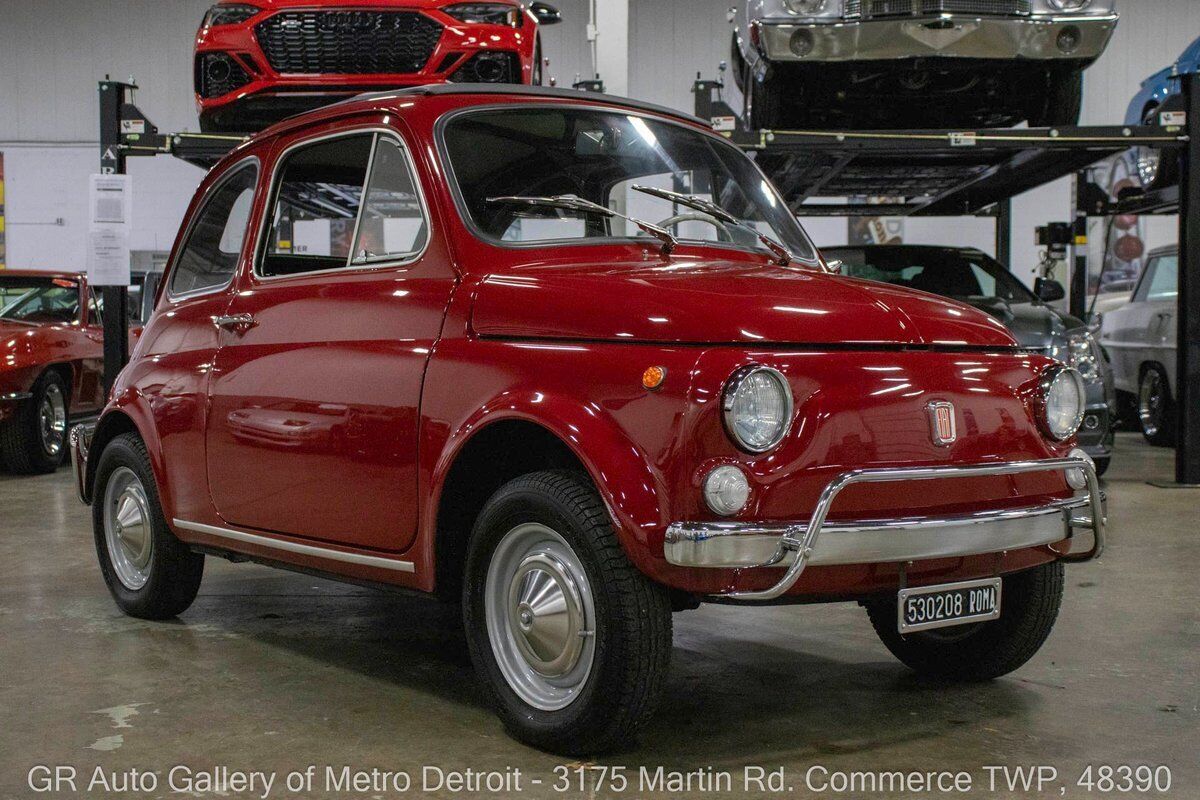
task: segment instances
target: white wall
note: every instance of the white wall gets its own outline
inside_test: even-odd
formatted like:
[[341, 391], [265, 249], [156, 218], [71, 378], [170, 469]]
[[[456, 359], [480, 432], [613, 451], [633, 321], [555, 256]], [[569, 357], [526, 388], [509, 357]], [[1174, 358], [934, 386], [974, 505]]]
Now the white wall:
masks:
[[[9, 266], [68, 267], [82, 265], [86, 180], [96, 166], [97, 82], [109, 73], [115, 78], [135, 76], [142, 87], [135, 100], [163, 130], [196, 129], [191, 89], [191, 39], [209, 0], [0, 0], [0, 148], [6, 160]], [[725, 11], [740, 0], [629, 0], [630, 95], [686, 110], [693, 108], [691, 86], [697, 72], [714, 77], [719, 61], [728, 59], [730, 34]], [[1170, 62], [1200, 31], [1200, 4], [1194, 0], [1125, 0], [1121, 25], [1107, 54], [1087, 73], [1083, 121], [1096, 124], [1119, 122], [1141, 79]], [[201, 173], [169, 157], [131, 160], [135, 183], [136, 248], [167, 248]], [[591, 54], [584, 35], [589, 0], [559, 0], [565, 23], [544, 29], [544, 49], [551, 62], [547, 73], [564, 86], [591, 73]], [[1069, 219], [1071, 192], [1069, 179], [1018, 198], [1014, 208], [1014, 270], [1026, 277], [1037, 259], [1032, 228], [1049, 221]], [[993, 249], [992, 222], [988, 219], [908, 220], [905, 233], [908, 241], [958, 243]], [[816, 241], [828, 245], [845, 243], [845, 220], [806, 219]], [[1149, 246], [1173, 242], [1173, 224], [1161, 221], [1149, 227]], [[51, 222], [60, 216], [65, 225], [21, 224]]]

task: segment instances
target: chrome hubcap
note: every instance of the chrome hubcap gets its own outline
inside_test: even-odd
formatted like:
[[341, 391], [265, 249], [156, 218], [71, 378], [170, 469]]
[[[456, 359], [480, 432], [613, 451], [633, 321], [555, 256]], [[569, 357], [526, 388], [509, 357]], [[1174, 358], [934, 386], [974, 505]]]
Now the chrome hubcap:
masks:
[[57, 456], [62, 452], [67, 426], [66, 404], [60, 386], [52, 383], [47, 386], [39, 408], [38, 421], [40, 442], [45, 453], [52, 457]]
[[1154, 436], [1158, 433], [1161, 422], [1163, 399], [1161, 389], [1161, 382], [1157, 372], [1149, 372], [1142, 380], [1139, 396], [1139, 417], [1144, 433], [1149, 436]]
[[595, 614], [590, 586], [584, 568], [569, 545], [558, 533], [543, 525], [532, 523], [518, 526], [505, 535], [493, 553], [486, 580], [484, 600], [489, 639], [495, 658], [510, 688], [526, 703], [541, 710], [559, 710], [574, 701], [589, 676], [595, 652], [594, 620]]
[[143, 486], [136, 473], [126, 467], [119, 467], [110, 476], [105, 492], [103, 509], [106, 544], [114, 571], [122, 584], [132, 592], [144, 587], [149, 578], [153, 553], [153, 538], [148, 500]]

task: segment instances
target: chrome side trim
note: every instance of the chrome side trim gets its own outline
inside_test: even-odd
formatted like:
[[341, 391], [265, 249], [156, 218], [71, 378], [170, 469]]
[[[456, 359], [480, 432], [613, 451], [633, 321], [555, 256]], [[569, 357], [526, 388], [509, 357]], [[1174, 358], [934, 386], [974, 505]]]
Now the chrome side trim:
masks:
[[[773, 553], [765, 561], [736, 564], [740, 567], [788, 566], [782, 578], [771, 588], [760, 591], [733, 592], [724, 597], [737, 600], [774, 600], [790, 590], [810, 563], [863, 563], [986, 553], [1050, 543], [1071, 537], [1074, 528], [1090, 529], [1095, 539], [1087, 552], [1061, 557], [1065, 561], [1086, 561], [1099, 557], [1105, 547], [1105, 505], [1094, 466], [1083, 459], [1063, 458], [1049, 460], [932, 467], [865, 469], [844, 472], [825, 485], [810, 520], [774, 525], [728, 523], [676, 524], [669, 527], [664, 550], [669, 561], [687, 566], [730, 566], [721, 562], [735, 559], [727, 551], [760, 538]], [[827, 515], [840, 492], [853, 484], [914, 481], [1061, 471], [1082, 470], [1087, 484], [1087, 494], [1035, 508], [994, 511], [952, 519], [901, 519], [826, 525]], [[985, 537], [991, 532], [1010, 543], [997, 548]], [[710, 558], [718, 563], [694, 563]], [[762, 544], [750, 544], [756, 551]]]
[[297, 543], [220, 527], [174, 519], [172, 524], [182, 529], [272, 549], [346, 563], [407, 573], [415, 573], [415, 565], [411, 562], [346, 552], [318, 546]]
[[5, 401], [19, 401], [29, 399], [33, 396], [31, 392], [12, 392], [4, 394], [0, 394], [0, 402]]

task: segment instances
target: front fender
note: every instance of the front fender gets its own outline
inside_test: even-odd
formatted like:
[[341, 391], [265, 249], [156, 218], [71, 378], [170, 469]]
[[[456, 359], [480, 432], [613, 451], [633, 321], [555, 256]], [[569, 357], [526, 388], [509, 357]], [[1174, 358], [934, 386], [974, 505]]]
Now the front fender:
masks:
[[645, 571], [651, 572], [651, 554], [662, 550], [662, 533], [667, 523], [667, 490], [662, 475], [653, 468], [651, 456], [599, 406], [568, 395], [550, 394], [543, 391], [506, 392], [484, 404], [461, 424], [447, 440], [430, 481], [435, 490], [430, 493], [425, 519], [432, 523], [436, 518], [446, 480], [454, 463], [471, 440], [495, 424], [507, 421], [527, 422], [541, 427], [565, 445], [585, 468], [605, 504], [626, 554], [634, 564]]
[[171, 511], [174, 506], [169, 482], [165, 480], [166, 471], [162, 448], [148, 400], [138, 391], [129, 387], [114, 397], [105, 408], [96, 424], [96, 429], [87, 453], [87, 462], [80, 488], [85, 503], [93, 501], [96, 470], [100, 457], [108, 442], [125, 432], [136, 432], [144, 443], [154, 473], [157, 491], [165, 518], [171, 519]]

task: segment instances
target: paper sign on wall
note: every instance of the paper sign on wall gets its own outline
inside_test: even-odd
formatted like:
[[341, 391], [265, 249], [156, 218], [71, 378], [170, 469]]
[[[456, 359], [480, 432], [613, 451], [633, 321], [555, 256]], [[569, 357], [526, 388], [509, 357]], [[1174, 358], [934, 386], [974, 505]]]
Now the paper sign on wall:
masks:
[[88, 242], [87, 270], [90, 283], [95, 286], [128, 286], [131, 279], [129, 237], [132, 218], [132, 187], [129, 175], [91, 175], [89, 187], [90, 218]]

